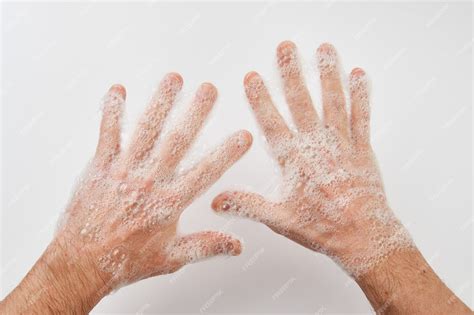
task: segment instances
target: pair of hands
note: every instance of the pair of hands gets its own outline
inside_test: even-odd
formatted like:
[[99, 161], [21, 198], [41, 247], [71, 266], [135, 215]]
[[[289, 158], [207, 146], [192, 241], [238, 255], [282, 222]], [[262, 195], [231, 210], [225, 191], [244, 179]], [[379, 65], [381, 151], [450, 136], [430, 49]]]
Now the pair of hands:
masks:
[[[345, 109], [345, 97], [338, 70], [336, 52], [332, 46], [324, 43], [318, 51], [323, 97], [324, 119], [318, 117], [303, 79], [297, 58], [296, 46], [289, 42], [284, 42], [278, 47], [277, 56], [286, 98], [298, 130], [294, 132], [290, 130], [276, 109], [260, 76], [255, 71], [246, 75], [244, 85], [248, 99], [273, 153], [281, 167], [285, 189], [279, 201], [270, 201], [256, 194], [244, 192], [225, 192], [215, 198], [211, 206], [218, 212], [233, 213], [258, 220], [277, 232], [313, 250], [324, 252], [340, 262], [347, 271], [355, 276], [365, 272], [379, 259], [395, 248], [410, 245], [409, 238], [387, 206], [381, 181], [369, 142], [368, 88], [365, 73], [360, 69], [354, 69], [349, 78], [352, 110], [350, 121]], [[237, 132], [195, 166], [181, 175], [175, 169], [189, 148], [216, 100], [217, 91], [213, 85], [205, 83], [200, 86], [183, 120], [165, 137], [155, 152], [154, 146], [167, 115], [182, 85], [182, 79], [178, 74], [171, 73], [164, 78], [136, 129], [128, 148], [120, 150], [120, 119], [126, 92], [122, 86], [113, 86], [105, 97], [103, 120], [96, 154], [67, 211], [65, 221], [57, 236], [58, 242], [80, 249], [86, 257], [98, 258], [97, 269], [107, 289], [152, 276], [173, 272], [189, 262], [221, 254], [238, 255], [241, 251], [241, 243], [230, 236], [217, 232], [203, 232], [182, 236], [177, 234], [177, 224], [181, 213], [193, 200], [206, 190], [236, 161], [249, 149], [253, 137], [246, 131]]]
[[[177, 73], [169, 73], [161, 82], [137, 127], [127, 148], [121, 149], [120, 121], [126, 96], [124, 87], [114, 84], [104, 99], [100, 136], [96, 152], [75, 192], [53, 241], [35, 267], [20, 285], [25, 290], [41, 286], [41, 293], [50, 297], [47, 305], [41, 305], [44, 300], [22, 297], [31, 308], [87, 312], [105, 295], [118, 287], [149, 277], [174, 272], [186, 264], [217, 255], [239, 255], [242, 249], [239, 240], [220, 232], [206, 231], [183, 236], [176, 233], [180, 215], [192, 201], [204, 192], [250, 148], [253, 136], [247, 131], [238, 131], [191, 169], [183, 173], [177, 172], [177, 167], [196, 137], [217, 97], [217, 89], [207, 82], [201, 85], [181, 122], [155, 146], [165, 120], [184, 81]], [[346, 110], [346, 99], [334, 47], [328, 44], [321, 45], [317, 52], [322, 89], [323, 118], [318, 116], [303, 78], [295, 45], [290, 42], [282, 42], [276, 51], [285, 94], [297, 131], [290, 130], [275, 107], [261, 77], [255, 71], [246, 75], [244, 82], [247, 97], [271, 149], [271, 153], [280, 165], [284, 188], [279, 200], [274, 201], [250, 192], [223, 192], [212, 201], [214, 211], [235, 214], [262, 222], [273, 230], [312, 250], [327, 254], [360, 282], [369, 299], [376, 279], [368, 276], [384, 258], [396, 251], [416, 251], [409, 236], [387, 205], [382, 182], [370, 144], [369, 127], [369, 90], [366, 76], [363, 70], [356, 67], [349, 76], [350, 115]], [[420, 259], [420, 266], [428, 268]], [[385, 301], [377, 296], [373, 300]]]

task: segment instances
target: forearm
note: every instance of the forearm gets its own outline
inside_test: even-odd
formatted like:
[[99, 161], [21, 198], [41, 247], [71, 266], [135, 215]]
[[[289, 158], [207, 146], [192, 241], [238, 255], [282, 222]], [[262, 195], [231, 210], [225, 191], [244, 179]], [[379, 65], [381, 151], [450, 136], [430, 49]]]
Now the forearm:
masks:
[[375, 267], [367, 273], [357, 279], [358, 284], [364, 292], [377, 314], [471, 314], [470, 310], [438, 277], [416, 248], [411, 248], [398, 251], [393, 253], [383, 262]]
[[0, 314], [56, 314], [60, 313], [79, 314], [87, 314], [109, 290], [106, 283], [86, 255], [77, 251], [72, 255], [62, 249], [57, 242], [53, 242], [18, 286], [0, 304]]

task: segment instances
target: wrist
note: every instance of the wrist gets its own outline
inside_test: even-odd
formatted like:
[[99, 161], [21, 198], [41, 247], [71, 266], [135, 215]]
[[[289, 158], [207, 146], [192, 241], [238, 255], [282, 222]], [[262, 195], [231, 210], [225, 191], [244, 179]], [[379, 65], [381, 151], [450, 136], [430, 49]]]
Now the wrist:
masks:
[[382, 262], [366, 273], [357, 278], [356, 281], [363, 291], [374, 308], [377, 314], [441, 314], [452, 313], [461, 314], [469, 310], [444, 284], [425, 260], [419, 251], [414, 247], [397, 250], [393, 252]]
[[104, 279], [98, 270], [96, 264], [89, 255], [74, 248], [61, 243], [60, 239], [55, 239], [48, 247], [41, 257], [16, 289], [2, 303], [6, 313], [36, 313], [40, 314], [55, 313], [73, 313], [77, 314], [88, 313], [110, 290], [107, 284], [108, 279]]
[[354, 278], [358, 278], [385, 261], [386, 258], [396, 252], [414, 249], [415, 246], [407, 230], [396, 217], [386, 202], [384, 198], [367, 198], [366, 197], [356, 199], [347, 207], [346, 212], [352, 214], [346, 219], [340, 221], [337, 228], [324, 244], [327, 250], [328, 255], [332, 257], [342, 268]]
[[403, 299], [406, 294], [411, 294], [414, 288], [407, 286], [407, 282], [412, 281], [422, 275], [426, 275], [428, 267], [422, 260], [422, 258], [417, 249], [413, 248], [399, 251], [393, 253], [382, 262], [366, 273], [355, 280], [365, 294], [377, 313], [390, 313], [390, 311], [403, 311], [399, 309], [394, 310], [393, 308], [400, 307], [398, 301]]

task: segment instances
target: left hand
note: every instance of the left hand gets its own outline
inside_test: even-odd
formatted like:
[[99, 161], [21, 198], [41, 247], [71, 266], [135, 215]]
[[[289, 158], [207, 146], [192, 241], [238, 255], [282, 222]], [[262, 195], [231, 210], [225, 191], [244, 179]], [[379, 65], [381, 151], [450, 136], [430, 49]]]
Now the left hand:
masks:
[[[120, 149], [120, 119], [126, 94], [122, 86], [116, 85], [111, 88], [105, 97], [99, 141], [95, 155], [78, 186], [66, 211], [64, 221], [50, 246], [30, 274], [19, 287], [27, 291], [34, 287], [47, 287], [46, 294], [52, 302], [46, 306], [56, 310], [69, 311], [63, 299], [53, 302], [68, 291], [68, 301], [83, 301], [74, 307], [82, 311], [88, 311], [106, 294], [117, 287], [148, 277], [174, 272], [186, 264], [221, 254], [238, 255], [241, 251], [241, 245], [239, 241], [225, 234], [210, 231], [181, 236], [177, 232], [177, 226], [180, 215], [191, 202], [205, 191], [234, 163], [248, 150], [252, 141], [251, 135], [245, 131], [237, 132], [190, 170], [180, 175], [176, 167], [190, 147], [217, 97], [217, 89], [211, 84], [205, 83], [200, 86], [190, 107], [181, 123], [163, 139], [155, 153], [153, 149], [168, 113], [182, 85], [182, 78], [173, 72], [164, 78], [152, 99], [133, 136], [129, 147], [125, 150]], [[40, 307], [38, 312], [42, 313], [46, 309]], [[44, 300], [44, 296], [38, 299], [38, 303]]]

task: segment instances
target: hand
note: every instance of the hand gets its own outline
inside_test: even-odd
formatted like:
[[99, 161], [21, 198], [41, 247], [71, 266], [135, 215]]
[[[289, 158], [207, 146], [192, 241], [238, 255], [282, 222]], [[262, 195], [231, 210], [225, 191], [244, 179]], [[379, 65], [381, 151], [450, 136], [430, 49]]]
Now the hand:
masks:
[[405, 229], [395, 217], [387, 203], [382, 182], [370, 144], [369, 129], [369, 91], [366, 75], [362, 69], [353, 69], [349, 77], [350, 117], [346, 111], [345, 98], [338, 67], [338, 62], [335, 49], [329, 44], [322, 44], [318, 50], [318, 60], [322, 90], [323, 120], [318, 117], [303, 79], [297, 57], [296, 46], [290, 42], [284, 42], [277, 48], [277, 56], [285, 94], [297, 131], [290, 130], [276, 109], [260, 76], [254, 72], [247, 74], [244, 83], [247, 96], [257, 119], [270, 146], [272, 154], [279, 163], [283, 177], [282, 194], [279, 201], [270, 201], [257, 194], [245, 192], [224, 192], [215, 198], [212, 205], [216, 211], [240, 215], [262, 222], [275, 231], [313, 250], [329, 255], [354, 277], [378, 314], [471, 314], [469, 308], [447, 288], [426, 262], [414, 245]]
[[240, 243], [228, 236], [215, 232], [205, 232], [184, 236], [177, 235], [177, 223], [182, 212], [193, 200], [209, 188], [225, 171], [247, 151], [251, 142], [251, 135], [247, 132], [240, 132], [234, 135], [192, 169], [183, 174], [176, 173], [176, 167], [189, 148], [216, 100], [217, 92], [212, 84], [205, 83], [200, 87], [184, 120], [165, 138], [156, 153], [152, 151], [165, 119], [182, 85], [181, 76], [169, 73], [161, 83], [138, 127], [127, 150], [120, 152], [120, 129], [119, 120], [125, 95], [124, 89], [119, 86], [113, 86], [105, 100], [101, 133], [95, 157], [76, 193], [66, 213], [66, 222], [57, 236], [65, 241], [76, 244], [99, 259], [99, 268], [104, 274], [112, 276], [111, 283], [112, 288], [119, 283], [126, 284], [143, 278], [175, 271], [187, 263], [200, 259], [220, 254], [240, 254]]
[[[74, 305], [76, 309], [87, 312], [106, 294], [116, 288], [144, 278], [174, 272], [186, 264], [220, 254], [237, 255], [242, 251], [240, 241], [219, 232], [201, 232], [182, 236], [177, 233], [177, 223], [182, 212], [193, 200], [209, 188], [223, 173], [247, 151], [251, 144], [251, 135], [244, 130], [234, 134], [193, 168], [181, 174], [176, 171], [177, 166], [189, 148], [216, 100], [217, 91], [213, 85], [206, 83], [201, 85], [187, 113], [181, 123], [163, 139], [155, 153], [153, 149], [167, 115], [182, 85], [182, 78], [177, 74], [171, 73], [164, 78], [152, 99], [133, 136], [129, 147], [125, 150], [120, 149], [120, 119], [126, 94], [123, 86], [115, 85], [110, 89], [104, 100], [100, 137], [95, 156], [85, 172], [67, 209], [62, 223], [54, 240], [36, 267], [39, 277], [27, 277], [22, 287], [34, 287], [31, 283], [50, 274], [44, 281], [63, 282], [46, 290], [52, 301], [65, 293], [60, 291], [71, 292], [70, 300], [82, 300], [86, 305]], [[63, 301], [55, 301], [56, 306], [46, 305], [53, 310], [71, 311]], [[60, 279], [71, 274], [74, 281]], [[68, 287], [56, 291], [54, 287]], [[82, 289], [76, 290], [78, 284]]]
[[246, 192], [224, 192], [213, 200], [213, 207], [216, 211], [232, 213], [260, 221], [275, 231], [313, 250], [329, 255], [354, 277], [364, 274], [394, 250], [413, 247], [409, 235], [393, 214], [387, 203], [380, 174], [370, 145], [369, 128], [369, 91], [365, 72], [359, 68], [354, 69], [349, 77], [351, 111], [349, 116], [346, 111], [345, 96], [339, 72], [336, 50], [329, 44], [322, 44], [317, 51], [322, 91], [323, 119], [318, 117], [300, 69], [295, 44], [284, 41], [277, 49], [277, 57], [285, 94], [297, 131], [291, 131], [273, 104], [269, 94], [260, 76], [254, 72], [247, 74], [244, 81], [245, 90], [250, 104], [269, 144], [273, 156], [279, 163], [283, 179], [281, 199], [277, 201], [270, 201], [259, 195]]

